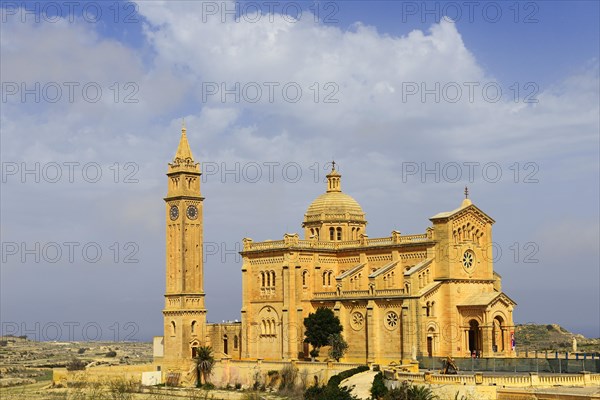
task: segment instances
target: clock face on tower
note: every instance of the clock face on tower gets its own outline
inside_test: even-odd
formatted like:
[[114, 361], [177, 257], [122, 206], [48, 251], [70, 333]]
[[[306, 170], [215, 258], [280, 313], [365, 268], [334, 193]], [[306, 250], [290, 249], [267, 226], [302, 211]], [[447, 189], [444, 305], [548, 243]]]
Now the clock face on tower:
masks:
[[186, 212], [188, 218], [193, 220], [197, 218], [198, 214], [198, 211], [196, 206], [194, 205], [189, 205]]
[[179, 211], [177, 206], [172, 206], [170, 209], [170, 216], [171, 220], [175, 220], [177, 219], [179, 215]]

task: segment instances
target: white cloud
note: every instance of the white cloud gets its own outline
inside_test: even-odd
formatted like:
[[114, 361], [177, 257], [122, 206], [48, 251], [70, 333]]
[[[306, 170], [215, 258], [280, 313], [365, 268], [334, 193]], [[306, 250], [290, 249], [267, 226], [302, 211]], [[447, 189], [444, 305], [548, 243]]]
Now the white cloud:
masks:
[[[120, 237], [137, 241], [155, 273], [163, 268], [162, 201], [166, 187], [166, 163], [172, 158], [177, 145], [181, 118], [185, 117], [193, 153], [199, 161], [233, 164], [252, 162], [297, 162], [303, 167], [303, 180], [293, 184], [282, 179], [280, 169], [274, 182], [240, 183], [213, 174], [205, 184], [207, 231], [216, 240], [237, 241], [245, 236], [276, 239], [285, 231], [299, 231], [302, 214], [312, 198], [324, 190], [321, 175], [314, 179], [312, 166], [318, 162], [319, 173], [332, 156], [342, 167], [344, 189], [362, 203], [369, 220], [369, 231], [385, 235], [395, 228], [407, 234], [424, 230], [434, 213], [458, 206], [464, 183], [421, 183], [419, 175], [403, 181], [402, 162], [451, 162], [499, 162], [506, 176], [499, 184], [490, 184], [477, 175], [473, 191], [475, 201], [498, 220], [513, 224], [498, 230], [507, 244], [513, 236], [537, 236], [536, 223], [549, 212], [564, 213], [569, 202], [554, 198], [558, 183], [571, 182], [578, 190], [598, 184], [598, 62], [593, 60], [579, 72], [550, 88], [540, 88], [537, 105], [515, 103], [505, 87], [505, 98], [495, 103], [482, 101], [480, 86], [497, 83], [478, 63], [454, 24], [444, 21], [425, 32], [416, 30], [404, 36], [383, 35], [375, 28], [358, 22], [348, 30], [316, 23], [307, 13], [297, 22], [262, 17], [258, 23], [223, 22], [217, 17], [204, 22], [195, 2], [139, 2], [139, 11], [147, 20], [144, 32], [145, 43], [136, 46], [100, 36], [94, 25], [60, 22], [55, 24], [11, 23], [2, 25], [2, 81], [58, 81], [137, 82], [139, 103], [91, 102], [24, 104], [13, 98], [2, 106], [2, 161], [97, 161], [105, 167], [129, 161], [137, 163], [139, 184], [125, 185], [104, 181], [99, 184], [33, 185], [10, 181], [2, 192], [3, 236], [26, 237], [32, 230], [51, 237]], [[285, 102], [279, 89], [273, 102], [269, 102], [265, 85], [261, 102], [222, 102], [217, 94], [203, 103], [202, 82], [232, 83], [297, 82], [304, 91], [299, 103]], [[456, 104], [443, 99], [436, 103], [429, 94], [422, 103], [420, 93], [403, 99], [408, 84], [433, 86], [455, 82], [464, 92]], [[510, 167], [514, 162], [535, 161], [540, 167], [538, 185], [512, 184]], [[226, 303], [211, 315], [237, 318], [239, 292]], [[597, 190], [580, 201], [580, 212], [597, 213]], [[337, 85], [336, 103], [323, 103], [327, 81]], [[479, 82], [474, 103], [467, 100], [467, 82]], [[44, 201], [42, 230], [37, 215], [40, 199]], [[313, 83], [319, 83], [319, 102], [314, 101]], [[578, 237], [568, 236], [560, 239], [575, 242]], [[583, 254], [583, 263], [595, 256]], [[539, 239], [557, 245], [546, 236]]]

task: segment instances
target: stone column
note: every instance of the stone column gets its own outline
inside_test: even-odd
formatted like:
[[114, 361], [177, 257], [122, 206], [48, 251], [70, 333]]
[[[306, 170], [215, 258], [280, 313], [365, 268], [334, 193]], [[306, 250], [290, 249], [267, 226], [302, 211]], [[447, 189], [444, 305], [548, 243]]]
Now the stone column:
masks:
[[282, 292], [283, 302], [280, 334], [280, 350], [282, 359], [289, 359], [289, 341], [287, 340], [289, 336], [286, 331], [290, 324], [289, 316], [289, 312], [291, 305], [290, 303], [293, 302], [293, 292], [292, 290], [293, 272], [290, 273], [290, 268], [287, 264], [282, 267]]
[[407, 360], [410, 356], [410, 346], [409, 335], [408, 328], [409, 330], [408, 305], [402, 305], [401, 314], [401, 356], [402, 360]]
[[376, 354], [376, 335], [377, 337], [376, 329], [375, 316], [374, 318], [376, 304], [373, 300], [369, 300], [367, 304], [366, 311], [366, 324], [367, 346], [367, 363], [371, 363], [375, 362]]
[[492, 327], [490, 326], [483, 326], [481, 330], [482, 330], [482, 339], [483, 341], [482, 346], [483, 356], [488, 357], [492, 356], [493, 355], [492, 346]]

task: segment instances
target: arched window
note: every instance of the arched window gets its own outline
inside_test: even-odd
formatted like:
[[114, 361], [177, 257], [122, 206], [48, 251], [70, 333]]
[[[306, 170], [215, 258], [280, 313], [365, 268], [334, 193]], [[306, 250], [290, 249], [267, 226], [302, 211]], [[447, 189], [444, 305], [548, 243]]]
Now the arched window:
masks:
[[339, 227], [337, 229], [337, 241], [341, 241], [342, 239], [342, 229], [343, 228]]
[[326, 281], [327, 271], [324, 271], [322, 277], [322, 282], [323, 286], [326, 286]]
[[328, 271], [327, 276], [327, 282], [328, 286], [331, 286], [331, 279], [333, 272], [334, 271]]
[[431, 316], [435, 316], [435, 301], [432, 301], [431, 303], [431, 307], [430, 314]]
[[173, 321], [171, 321], [171, 335], [174, 336], [176, 335], [176, 323]]
[[308, 285], [308, 271], [306, 270], [304, 270], [302, 274], [302, 283], [303, 287], [307, 287]]
[[266, 286], [266, 283], [265, 278], [266, 280], [265, 273], [263, 272], [260, 273], [261, 277], [261, 286], [264, 287]]
[[272, 278], [271, 276], [272, 287], [275, 287], [276, 279], [276, 275], [274, 271], [271, 271], [271, 274]]
[[330, 236], [330, 240], [332, 241], [334, 240], [335, 230], [333, 227], [330, 227], [329, 230]]
[[191, 333], [194, 334], [195, 332], [195, 330], [197, 323], [196, 321], [192, 321], [191, 326]]
[[430, 315], [430, 302], [427, 302], [426, 305], [426, 316], [429, 317]]

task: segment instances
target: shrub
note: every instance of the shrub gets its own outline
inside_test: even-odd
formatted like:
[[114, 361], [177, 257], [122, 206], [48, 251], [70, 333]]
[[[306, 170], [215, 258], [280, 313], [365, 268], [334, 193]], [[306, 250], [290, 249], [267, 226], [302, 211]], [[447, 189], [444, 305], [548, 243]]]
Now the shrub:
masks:
[[328, 385], [324, 387], [318, 387], [314, 386], [306, 390], [304, 394], [304, 400], [356, 400], [356, 397], [352, 396], [349, 388], [341, 388], [338, 386], [330, 386]]
[[107, 352], [105, 356], [108, 357], [116, 357], [117, 353], [114, 351], [110, 351], [108, 352]]
[[379, 372], [375, 377], [372, 384], [371, 390], [372, 399], [381, 399], [387, 394], [388, 390], [384, 383], [383, 376], [382, 372]]
[[112, 400], [133, 400], [133, 393], [137, 391], [138, 388], [135, 382], [122, 379], [116, 379], [108, 382], [107, 387], [108, 385], [109, 398]]
[[341, 382], [349, 377], [361, 372], [363, 372], [369, 370], [369, 366], [358, 366], [360, 367], [353, 368], [342, 372], [336, 375], [332, 376], [329, 380], [327, 385], [338, 386]]
[[249, 392], [251, 393], [246, 393], [244, 394], [242, 399], [245, 400], [262, 400], [262, 398], [259, 393], [255, 392]]
[[438, 396], [434, 395], [432, 391], [429, 387], [413, 385], [408, 392], [410, 400], [433, 400], [438, 399]]
[[328, 342], [331, 347], [328, 353], [329, 357], [334, 359], [338, 362], [344, 355], [347, 352], [348, 346], [347, 342], [345, 341], [343, 337], [339, 332], [335, 334], [330, 334], [328, 337]]
[[298, 369], [292, 365], [288, 364], [281, 370], [280, 375], [281, 379], [280, 386], [280, 390], [289, 390], [294, 388], [296, 379], [298, 375]]
[[407, 381], [403, 381], [400, 387], [389, 390], [385, 396], [384, 395], [384, 400], [410, 400], [409, 395], [409, 390], [411, 387], [408, 383]]
[[66, 365], [66, 370], [71, 371], [84, 370], [86, 366], [85, 362], [79, 359], [74, 358], [73, 360]]
[[85, 353], [86, 349], [87, 348], [81, 348], [78, 350], [78, 354], [82, 354]]

